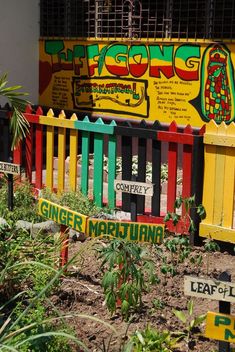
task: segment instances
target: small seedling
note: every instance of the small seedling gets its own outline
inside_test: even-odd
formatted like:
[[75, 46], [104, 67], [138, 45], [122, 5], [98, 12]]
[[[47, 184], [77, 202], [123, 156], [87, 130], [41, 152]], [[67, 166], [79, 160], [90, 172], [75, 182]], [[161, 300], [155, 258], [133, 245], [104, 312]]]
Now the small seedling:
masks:
[[204, 322], [206, 318], [206, 314], [195, 316], [194, 311], [194, 304], [192, 299], [190, 299], [187, 306], [187, 311], [185, 314], [184, 312], [179, 310], [173, 309], [173, 312], [178, 319], [184, 324], [184, 330], [178, 332], [179, 336], [183, 337], [185, 339], [187, 346], [188, 350], [192, 350], [190, 348], [190, 343], [193, 335], [194, 329], [198, 327]]
[[211, 254], [217, 251], [220, 251], [220, 247], [212, 238], [208, 238], [202, 242], [204, 242], [204, 250], [206, 251], [207, 255], [206, 272], [207, 275], [209, 275], [209, 268], [210, 258]]
[[148, 326], [142, 331], [136, 331], [130, 338], [130, 340], [124, 348], [124, 352], [139, 352], [148, 351], [170, 352], [174, 351], [177, 347], [177, 343], [180, 337], [172, 337], [170, 331], [160, 331], [149, 326]]

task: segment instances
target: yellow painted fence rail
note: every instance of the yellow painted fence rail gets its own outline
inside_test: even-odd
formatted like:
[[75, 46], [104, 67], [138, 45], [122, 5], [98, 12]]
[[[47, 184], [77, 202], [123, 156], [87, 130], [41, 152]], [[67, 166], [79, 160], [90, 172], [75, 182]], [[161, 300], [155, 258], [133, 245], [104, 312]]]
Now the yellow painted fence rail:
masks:
[[199, 232], [201, 237], [209, 237], [218, 240], [235, 243], [235, 229], [233, 229], [234, 207], [234, 193], [235, 171], [235, 124], [233, 123], [227, 126], [224, 122], [218, 125], [212, 120], [206, 127], [206, 131], [204, 135], [204, 148], [205, 162], [204, 173], [203, 196], [203, 204], [206, 210], [206, 217], [200, 225], [200, 229]]

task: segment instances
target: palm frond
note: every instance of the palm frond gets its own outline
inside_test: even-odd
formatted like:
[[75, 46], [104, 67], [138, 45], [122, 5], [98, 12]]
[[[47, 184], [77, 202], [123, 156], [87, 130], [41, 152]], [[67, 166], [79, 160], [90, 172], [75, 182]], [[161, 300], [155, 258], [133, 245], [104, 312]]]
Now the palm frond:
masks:
[[6, 98], [12, 110], [12, 113], [10, 123], [10, 129], [12, 136], [12, 140], [11, 147], [12, 151], [19, 143], [19, 142], [25, 138], [29, 130], [29, 124], [25, 117], [23, 113], [26, 107], [30, 102], [23, 98], [21, 98], [28, 95], [27, 93], [18, 91], [23, 87], [18, 85], [7, 87], [7, 74], [3, 74], [0, 78], [0, 95]]

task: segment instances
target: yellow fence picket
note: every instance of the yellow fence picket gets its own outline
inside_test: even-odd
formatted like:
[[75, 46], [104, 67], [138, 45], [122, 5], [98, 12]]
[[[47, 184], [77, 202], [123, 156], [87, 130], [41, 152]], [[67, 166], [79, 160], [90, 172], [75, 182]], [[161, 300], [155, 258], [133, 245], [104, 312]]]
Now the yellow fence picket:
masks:
[[[70, 129], [70, 153], [69, 172], [69, 178], [70, 188], [72, 191], [76, 191], [77, 183], [77, 158], [78, 138], [78, 131], [74, 129]], [[76, 114], [73, 114], [70, 119], [70, 120], [75, 121], [77, 120], [77, 118]]]
[[[57, 185], [58, 191], [59, 193], [63, 191], [64, 189], [65, 175], [65, 171], [66, 145], [66, 129], [63, 127], [59, 127], [58, 130], [58, 187]], [[65, 120], [66, 117], [64, 111], [61, 111], [58, 118], [62, 120]]]
[[[224, 214], [223, 223], [225, 227], [231, 227], [233, 220], [234, 195], [235, 165], [235, 144], [234, 147], [228, 146], [230, 147], [226, 147], [226, 153], [225, 172], [224, 189], [223, 202], [223, 206], [226, 211], [224, 211]], [[227, 135], [233, 137], [235, 142], [235, 123], [231, 124], [227, 130]]]
[[204, 136], [205, 152], [205, 166], [203, 192], [203, 204], [206, 210], [206, 217], [200, 225], [200, 235], [203, 237], [210, 237], [219, 240], [235, 243], [235, 230], [233, 230], [234, 196], [235, 168], [235, 124], [233, 123], [228, 126], [223, 122], [218, 126], [213, 120], [206, 127], [206, 131]]
[[[212, 223], [213, 219], [213, 212], [214, 194], [215, 180], [216, 158], [216, 146], [207, 144], [205, 146], [205, 165], [204, 176], [203, 199], [203, 204], [205, 207], [207, 214], [205, 221], [207, 223]], [[206, 126], [206, 131], [211, 133], [213, 134], [217, 134], [217, 127], [216, 123], [213, 121]], [[204, 138], [204, 144], [205, 142], [205, 136]]]

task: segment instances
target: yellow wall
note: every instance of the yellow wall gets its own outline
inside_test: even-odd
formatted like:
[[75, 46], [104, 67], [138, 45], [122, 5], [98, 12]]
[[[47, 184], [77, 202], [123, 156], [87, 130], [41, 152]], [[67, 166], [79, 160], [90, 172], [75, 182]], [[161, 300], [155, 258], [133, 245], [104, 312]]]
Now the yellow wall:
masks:
[[45, 39], [40, 41], [40, 96], [39, 103], [50, 107], [88, 112], [98, 116], [140, 120], [144, 119], [148, 122], [160, 121], [168, 124], [174, 120], [180, 125], [190, 124], [198, 128], [212, 119], [218, 122], [224, 121], [228, 123], [234, 120], [234, 79], [233, 68], [235, 61], [235, 44], [220, 45], [202, 42], [169, 42], [146, 41], [131, 42], [104, 40], [89, 40]]

